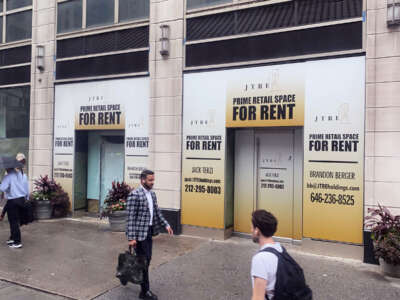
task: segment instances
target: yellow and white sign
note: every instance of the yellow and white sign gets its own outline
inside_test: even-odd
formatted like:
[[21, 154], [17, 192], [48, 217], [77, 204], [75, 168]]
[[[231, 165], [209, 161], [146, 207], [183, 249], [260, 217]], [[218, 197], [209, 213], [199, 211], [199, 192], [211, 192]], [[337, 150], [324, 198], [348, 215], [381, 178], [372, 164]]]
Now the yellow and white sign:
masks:
[[250, 77], [245, 79], [235, 80], [231, 80], [228, 85], [226, 108], [226, 127], [266, 127], [289, 126], [303, 126], [304, 122], [304, 102], [305, 76], [302, 68], [297, 68], [290, 66], [277, 66], [274, 68], [267, 68], [263, 74], [256, 77]]
[[307, 74], [306, 113], [304, 132], [303, 231], [303, 236], [319, 239], [361, 244], [362, 240], [363, 220], [363, 186], [364, 140], [365, 58], [361, 57], [349, 58], [311, 62], [307, 63]]
[[125, 182], [134, 187], [140, 183], [139, 175], [147, 164], [149, 144], [148, 128], [149, 108], [149, 78], [135, 78], [133, 79], [121, 79], [57, 85], [55, 89], [54, 167], [53, 172], [55, 180], [60, 182], [73, 203], [73, 192], [75, 152], [75, 130], [125, 130], [125, 170], [124, 174]]
[[[303, 194], [303, 228], [295, 228], [294, 232], [303, 232], [303, 237], [362, 244], [363, 216], [363, 191], [365, 71], [365, 56], [313, 61], [300, 63], [228, 70], [186, 74], [184, 78], [185, 93], [184, 98], [182, 200], [182, 224], [219, 228], [223, 228], [224, 220], [224, 210], [225, 152], [226, 128], [304, 126], [304, 171]], [[208, 193], [208, 186], [211, 190], [219, 193]]]

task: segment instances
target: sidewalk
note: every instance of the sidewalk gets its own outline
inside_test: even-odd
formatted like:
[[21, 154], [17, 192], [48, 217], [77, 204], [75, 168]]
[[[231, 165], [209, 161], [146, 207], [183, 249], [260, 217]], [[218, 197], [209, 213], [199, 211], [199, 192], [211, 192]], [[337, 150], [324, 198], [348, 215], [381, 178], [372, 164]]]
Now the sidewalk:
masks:
[[[117, 254], [126, 248], [126, 242], [123, 234], [110, 232], [104, 224], [91, 224], [73, 221], [59, 220], [55, 221], [35, 223], [23, 228], [24, 249], [10, 249], [4, 244], [0, 246], [0, 279], [16, 283], [0, 282], [0, 299], [42, 299], [46, 300], [79, 299], [113, 300], [138, 299], [139, 287], [131, 284], [124, 287], [114, 278]], [[154, 240], [154, 257], [150, 274], [152, 290], [158, 295], [160, 300], [250, 299], [251, 294], [250, 279], [250, 259], [257, 250], [257, 246], [247, 239], [233, 238], [223, 242], [182, 236], [172, 237], [161, 235]], [[330, 300], [373, 299], [385, 300], [400, 299], [400, 280], [390, 280], [380, 275], [376, 266], [367, 265], [355, 260], [331, 258], [299, 252], [297, 246], [285, 245], [304, 269], [307, 280], [314, 292], [314, 299]], [[5, 241], [8, 236], [8, 224], [2, 223], [0, 227], [0, 241]], [[32, 290], [27, 287], [32, 287], [39, 290]]]

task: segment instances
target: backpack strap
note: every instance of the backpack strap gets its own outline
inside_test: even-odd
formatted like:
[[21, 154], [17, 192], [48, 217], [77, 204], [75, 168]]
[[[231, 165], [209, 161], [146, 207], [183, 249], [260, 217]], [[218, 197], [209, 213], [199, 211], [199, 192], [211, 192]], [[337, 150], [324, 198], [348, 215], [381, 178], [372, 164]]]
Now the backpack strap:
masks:
[[286, 252], [286, 249], [282, 246], [281, 245], [282, 249], [282, 252], [280, 252], [274, 248], [272, 247], [267, 247], [261, 250], [259, 250], [259, 254], [261, 252], [267, 252], [275, 254], [278, 258], [278, 259], [280, 258], [282, 254]]

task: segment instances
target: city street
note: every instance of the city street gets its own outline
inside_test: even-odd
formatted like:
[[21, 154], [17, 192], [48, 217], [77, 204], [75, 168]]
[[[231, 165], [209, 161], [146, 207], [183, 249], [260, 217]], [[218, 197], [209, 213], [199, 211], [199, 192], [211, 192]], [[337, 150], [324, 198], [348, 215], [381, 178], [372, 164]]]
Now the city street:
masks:
[[[87, 222], [67, 220], [53, 220], [45, 222], [38, 222], [22, 228], [24, 248], [11, 250], [4, 243], [0, 248], [0, 299], [26, 300], [37, 299], [86, 299], [107, 300], [138, 299], [139, 287], [131, 284], [121, 286], [115, 276], [117, 254], [125, 249], [126, 242], [123, 233], [111, 233], [104, 222]], [[179, 299], [251, 299], [250, 277], [250, 260], [258, 247], [248, 239], [235, 237], [225, 241], [220, 241], [182, 236], [169, 237], [164, 234], [155, 239], [154, 254], [150, 276], [152, 290], [162, 299], [174, 300]], [[386, 278], [380, 275], [378, 267], [361, 263], [352, 259], [335, 258], [306, 253], [299, 246], [285, 245], [304, 269], [307, 280], [314, 292], [314, 299], [378, 299], [383, 300], [400, 298], [400, 281]], [[8, 224], [4, 221], [0, 226], [0, 240], [5, 241], [8, 236]]]

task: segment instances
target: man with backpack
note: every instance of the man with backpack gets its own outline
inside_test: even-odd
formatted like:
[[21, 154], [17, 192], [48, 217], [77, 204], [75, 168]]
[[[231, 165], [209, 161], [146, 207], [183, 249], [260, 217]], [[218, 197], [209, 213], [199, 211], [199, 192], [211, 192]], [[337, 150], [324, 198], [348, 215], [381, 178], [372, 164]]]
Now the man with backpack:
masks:
[[293, 300], [297, 299], [312, 300], [312, 292], [306, 284], [302, 269], [279, 243], [274, 241], [273, 236], [277, 229], [278, 221], [272, 214], [264, 210], [255, 210], [252, 215], [252, 238], [254, 242], [259, 244], [260, 250], [253, 256], [251, 268], [251, 274], [253, 286], [253, 291], [252, 300]]

